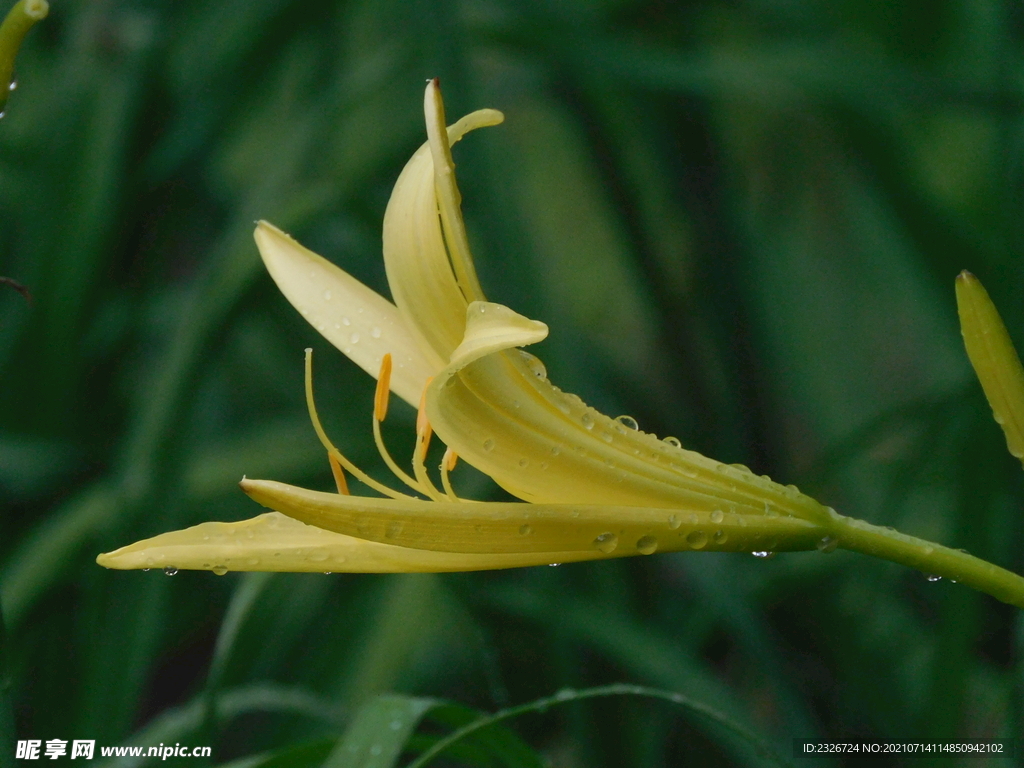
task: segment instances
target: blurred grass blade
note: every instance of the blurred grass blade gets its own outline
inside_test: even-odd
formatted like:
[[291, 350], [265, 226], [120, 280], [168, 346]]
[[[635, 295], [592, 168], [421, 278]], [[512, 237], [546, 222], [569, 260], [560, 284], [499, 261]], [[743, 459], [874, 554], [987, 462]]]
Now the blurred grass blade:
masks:
[[763, 765], [789, 766], [790, 764], [770, 748], [760, 737], [709, 705], [694, 700], [682, 694], [634, 685], [614, 684], [577, 691], [566, 688], [552, 696], [483, 716], [474, 722], [464, 726], [440, 741], [407, 766], [407, 768], [424, 768], [449, 747], [483, 729], [527, 713], [544, 713], [552, 706], [594, 698], [613, 696], [637, 696], [659, 699], [686, 708], [732, 733], [747, 743]]
[[255, 755], [237, 759], [216, 768], [306, 768], [319, 765], [326, 759], [336, 744], [337, 740], [332, 738], [327, 738], [286, 748], [269, 755]]
[[1004, 431], [1009, 452], [1024, 463], [1024, 369], [997, 309], [980, 281], [965, 269], [956, 279], [956, 293], [962, 333], [968, 356], [981, 384], [993, 412], [994, 418]]
[[389, 694], [378, 696], [360, 709], [333, 751], [323, 763], [323, 768], [387, 768], [396, 764], [409, 738], [415, 731], [422, 717], [431, 709], [441, 704], [438, 700]]
[[241, 576], [228, 607], [218, 635], [204, 693], [205, 708], [200, 729], [200, 743], [213, 744], [216, 731], [216, 701], [225, 670], [234, 650], [242, 626], [250, 614], [254, 605], [271, 579], [273, 573], [248, 573]]
[[15, 753], [15, 737], [13, 709], [11, 672], [7, 636], [4, 621], [2, 601], [0, 603], [0, 768], [5, 768], [12, 764], [12, 757]]
[[[304, 689], [267, 683], [239, 687], [223, 692], [217, 701], [216, 714], [219, 721], [225, 723], [241, 715], [256, 712], [294, 714], [333, 725], [339, 723], [341, 718], [340, 710], [334, 703]], [[123, 742], [127, 746], [153, 746], [160, 743], [173, 743], [196, 731], [202, 720], [205, 703], [200, 696], [184, 706], [168, 710], [151, 720], [148, 725]], [[97, 768], [135, 768], [150, 762], [159, 763], [159, 759], [151, 761], [144, 757], [109, 758], [97, 763]]]

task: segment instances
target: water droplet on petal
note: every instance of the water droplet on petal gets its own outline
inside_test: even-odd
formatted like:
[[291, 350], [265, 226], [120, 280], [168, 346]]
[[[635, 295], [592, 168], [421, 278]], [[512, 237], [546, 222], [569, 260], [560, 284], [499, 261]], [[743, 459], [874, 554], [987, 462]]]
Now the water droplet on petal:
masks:
[[664, 442], [676, 448], [682, 448], [681, 442], [678, 438], [670, 436], [663, 438], [663, 442]]
[[943, 578], [939, 575], [931, 574], [924, 574], [927, 581], [932, 583], [940, 581]]
[[763, 550], [761, 551], [755, 551], [751, 553], [754, 557], [762, 559], [770, 559], [776, 554], [772, 551]]
[[347, 317], [342, 317], [342, 324], [346, 326], [350, 326], [351, 322], [349, 318]]
[[355, 344], [359, 342], [360, 337], [359, 333], [355, 332], [353, 332], [350, 337], [350, 343]]
[[525, 458], [521, 458], [518, 462], [518, 466], [521, 468], [526, 468], [529, 464], [529, 460]]
[[561, 565], [561, 563], [548, 563], [549, 567], [557, 567]]
[[221, 576], [225, 575], [228, 571], [227, 567], [221, 566], [216, 567], [212, 568], [212, 572], [216, 575]]
[[610, 443], [613, 441], [613, 435], [606, 431], [600, 433], [600, 436], [605, 442]]
[[620, 415], [615, 420], [629, 429], [634, 430], [639, 430], [639, 425], [635, 418], [627, 415]]
[[668, 524], [670, 528], [674, 530], [679, 528], [681, 525], [681, 519], [676, 515], [674, 514], [669, 516], [668, 520]]
[[12, 79], [8, 87], [9, 91], [13, 91], [17, 89], [18, 85], [18, 83], [16, 79]]
[[718, 524], [722, 522], [724, 518], [724, 514], [722, 510], [716, 509], [710, 513], [709, 517], [712, 523]]
[[823, 553], [830, 553], [835, 551], [838, 546], [839, 542], [838, 538], [830, 535], [826, 535], [817, 542], [816, 545], [817, 550]]
[[171, 566], [166, 566], [163, 570], [164, 574], [168, 576], [175, 576], [178, 572], [178, 568]]
[[483, 442], [482, 446], [485, 451], [489, 452], [493, 450], [495, 446], [495, 442], [492, 438], [488, 438]]
[[330, 301], [332, 297], [332, 294], [330, 290], [325, 290], [323, 294], [323, 297], [325, 301]]
[[391, 721], [389, 725], [390, 729], [394, 731], [397, 731], [401, 729], [403, 724], [401, 721], [396, 719]]
[[653, 554], [658, 549], [658, 543], [656, 538], [652, 536], [644, 536], [637, 541], [636, 546], [637, 550], [642, 554], [647, 555]]
[[616, 549], [618, 542], [618, 538], [616, 534], [610, 532], [606, 532], [596, 537], [593, 542], [594, 546], [600, 551], [608, 555]]
[[689, 533], [686, 538], [687, 543], [694, 549], [702, 549], [707, 543], [707, 534], [701, 530], [696, 530]]
[[714, 543], [719, 544], [723, 544], [727, 542], [728, 538], [728, 534], [723, 530], [717, 530], [713, 535], [713, 539]]
[[519, 534], [524, 536], [532, 533], [533, 531], [532, 527], [528, 524], [522, 524], [519, 529]]
[[593, 429], [594, 423], [593, 417], [588, 413], [584, 413], [581, 418], [581, 422], [584, 427], [589, 430]]
[[547, 374], [546, 368], [542, 361], [535, 356], [520, 349], [520, 353], [531, 373], [539, 379], [547, 379]]
[[371, 330], [371, 337], [376, 339], [381, 337], [382, 333], [381, 329], [375, 325]]

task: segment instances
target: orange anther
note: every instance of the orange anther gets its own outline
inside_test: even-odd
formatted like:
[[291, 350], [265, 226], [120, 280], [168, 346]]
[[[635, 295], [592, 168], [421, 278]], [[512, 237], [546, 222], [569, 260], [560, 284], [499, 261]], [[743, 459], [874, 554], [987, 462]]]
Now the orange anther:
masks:
[[329, 453], [329, 461], [339, 494], [344, 495], [350, 495], [345, 475], [343, 468], [334, 455]]
[[384, 422], [388, 408], [390, 389], [390, 380], [392, 369], [392, 359], [390, 353], [385, 353], [381, 362], [381, 366], [377, 382], [374, 405], [374, 417], [377, 421]]
[[443, 466], [446, 472], [451, 472], [456, 466], [458, 459], [458, 454], [448, 446], [443, 458]]

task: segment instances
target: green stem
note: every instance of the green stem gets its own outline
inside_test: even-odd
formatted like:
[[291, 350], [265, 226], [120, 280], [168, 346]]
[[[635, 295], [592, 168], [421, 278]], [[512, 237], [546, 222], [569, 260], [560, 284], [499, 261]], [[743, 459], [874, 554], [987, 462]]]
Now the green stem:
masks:
[[47, 0], [19, 0], [7, 15], [0, 27], [0, 111], [5, 106], [9, 92], [9, 85], [13, 79], [15, 58], [23, 40], [28, 31], [34, 24], [47, 16], [49, 8]]
[[839, 541], [839, 547], [899, 563], [931, 575], [939, 576], [971, 587], [992, 596], [1005, 603], [1024, 608], [1024, 578], [1014, 573], [960, 550], [953, 549], [889, 529], [872, 525], [863, 521], [835, 514], [832, 521], [833, 534]]

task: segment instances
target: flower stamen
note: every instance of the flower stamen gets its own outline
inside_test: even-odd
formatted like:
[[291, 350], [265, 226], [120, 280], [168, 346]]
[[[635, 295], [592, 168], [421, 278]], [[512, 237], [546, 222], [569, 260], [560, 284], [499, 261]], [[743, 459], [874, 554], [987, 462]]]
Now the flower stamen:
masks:
[[327, 451], [330, 458], [335, 460], [342, 467], [367, 486], [390, 498], [410, 500], [416, 498], [392, 489], [375, 480], [357, 467], [342, 454], [326, 435], [318, 416], [313, 395], [312, 378], [312, 349], [308, 347], [305, 351], [305, 390], [308, 412], [315, 431], [322, 444]]
[[339, 494], [342, 495], [350, 495], [345, 476], [344, 469], [332, 453], [328, 453], [329, 461]]
[[427, 473], [424, 462], [427, 454], [431, 437], [433, 432], [426, 414], [426, 393], [432, 378], [426, 381], [421, 397], [417, 416], [416, 437], [416, 443], [413, 455], [413, 467], [415, 475], [422, 485], [422, 489], [433, 501], [446, 501], [446, 497], [435, 486]]
[[427, 496], [431, 495], [419, 481], [415, 480], [399, 467], [385, 446], [380, 428], [380, 424], [386, 416], [390, 389], [391, 361], [391, 356], [388, 352], [383, 357], [377, 383], [375, 398], [373, 418], [373, 432], [375, 443], [380, 454], [389, 468], [397, 478], [410, 488]]
[[456, 466], [458, 458], [457, 453], [448, 445], [440, 465], [440, 469], [442, 485], [450, 501], [466, 501], [457, 496], [452, 487], [449, 476], [450, 471]]

